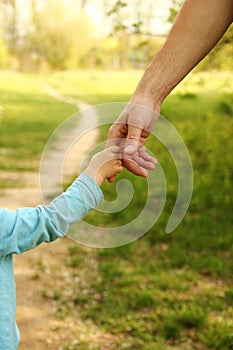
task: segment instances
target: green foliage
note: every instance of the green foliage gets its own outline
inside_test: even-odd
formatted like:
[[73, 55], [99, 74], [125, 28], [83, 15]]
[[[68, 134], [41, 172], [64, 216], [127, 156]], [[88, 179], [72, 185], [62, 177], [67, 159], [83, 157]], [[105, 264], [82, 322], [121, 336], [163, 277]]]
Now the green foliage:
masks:
[[120, 9], [126, 7], [127, 5], [127, 3], [120, 0], [117, 0], [115, 4], [113, 6], [107, 13], [108, 16], [111, 16], [112, 14], [116, 14]]
[[169, 9], [169, 15], [167, 20], [169, 23], [173, 23], [178, 13], [182, 3], [183, 3], [183, 0], [172, 0], [171, 7]]
[[6, 68], [8, 65], [8, 52], [7, 47], [4, 41], [0, 39], [0, 69]]
[[1, 35], [7, 47], [7, 51], [13, 55], [17, 55], [19, 52], [19, 47], [18, 43], [19, 35], [18, 29], [17, 14], [17, 5], [15, 0], [2, 0], [4, 1], [0, 1], [0, 29]]
[[56, 0], [47, 2], [45, 7], [40, 10], [35, 11], [34, 16], [34, 31], [29, 35], [30, 49], [47, 62], [52, 69], [64, 69], [68, 67], [76, 66], [81, 58], [81, 56], [86, 54], [90, 48], [92, 44], [91, 40], [93, 27], [88, 16], [84, 13], [79, 13], [76, 8], [71, 12], [69, 7], [64, 2]]
[[[0, 30], [2, 37], [0, 41], [0, 69], [7, 67], [30, 72], [41, 71], [74, 69], [81, 68], [102, 68], [109, 69], [144, 68], [151, 60], [164, 42], [165, 38], [153, 36], [154, 7], [160, 6], [152, 1], [120, 1], [103, 2], [98, 18], [102, 17], [101, 24], [95, 22], [88, 12], [87, 1], [65, 0], [54, 0], [48, 1], [30, 0], [23, 5], [27, 6], [25, 20], [21, 6], [17, 8], [15, 1], [0, 1]], [[232, 70], [232, 25], [211, 53], [198, 65], [197, 70], [213, 70], [217, 69]], [[172, 0], [169, 14], [168, 22], [172, 23], [180, 8], [183, 1], [179, 0]], [[99, 34], [99, 27], [103, 27], [103, 33]], [[108, 33], [105, 32], [109, 25]]]

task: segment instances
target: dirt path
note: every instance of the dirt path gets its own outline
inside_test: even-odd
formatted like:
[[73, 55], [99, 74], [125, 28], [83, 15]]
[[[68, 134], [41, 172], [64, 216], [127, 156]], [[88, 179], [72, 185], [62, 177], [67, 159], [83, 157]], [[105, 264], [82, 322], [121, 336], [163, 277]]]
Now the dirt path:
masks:
[[[68, 253], [68, 248], [71, 244], [70, 240], [63, 238], [49, 245], [43, 244], [34, 250], [15, 257], [15, 274], [17, 290], [17, 320], [21, 334], [21, 339], [20, 350], [45, 350], [49, 349], [63, 350], [63, 344], [66, 344], [73, 329], [73, 320], [60, 321], [54, 316], [55, 300], [52, 302], [43, 296], [51, 286], [51, 284], [56, 285], [56, 281], [66, 277], [66, 270], [60, 265]], [[39, 184], [39, 175], [35, 173], [20, 173], [22, 182], [26, 183], [26, 187], [19, 189], [8, 189], [0, 194], [0, 206], [15, 209], [19, 207], [34, 206], [41, 203], [41, 198]], [[93, 130], [85, 136], [75, 145], [71, 149], [66, 159], [64, 166], [65, 179], [76, 175], [79, 164], [89, 148], [95, 144], [98, 134], [97, 130]], [[75, 105], [80, 109], [88, 108], [89, 106], [73, 99], [60, 95], [54, 90], [47, 87], [47, 92], [56, 98]], [[81, 334], [87, 332], [86, 326], [78, 320], [75, 323], [75, 330]], [[59, 146], [63, 147], [64, 140], [58, 140], [58, 147], [51, 155], [51, 159], [56, 159], [59, 154]], [[6, 173], [2, 172], [1, 177], [17, 177], [20, 175], [16, 173]], [[99, 118], [94, 112], [93, 118]], [[51, 183], [50, 175], [48, 171], [48, 179]], [[56, 272], [59, 265], [59, 273]]]

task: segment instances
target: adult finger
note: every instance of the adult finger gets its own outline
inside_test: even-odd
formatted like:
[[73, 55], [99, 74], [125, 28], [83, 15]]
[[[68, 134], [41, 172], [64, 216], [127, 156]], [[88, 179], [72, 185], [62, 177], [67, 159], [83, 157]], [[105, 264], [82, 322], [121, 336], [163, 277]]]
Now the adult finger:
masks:
[[132, 157], [134, 158], [133, 159], [139, 166], [144, 168], [148, 170], [154, 170], [156, 165], [155, 166], [154, 162], [150, 161], [144, 159], [138, 155], [136, 155]]
[[127, 155], [131, 155], [135, 154], [138, 150], [140, 146], [140, 142], [142, 131], [142, 129], [134, 125], [129, 124], [128, 127], [128, 132], [124, 150], [124, 153]]
[[138, 165], [135, 161], [129, 158], [123, 158], [122, 163], [122, 164], [127, 170], [131, 172], [135, 175], [143, 177], [147, 177], [148, 175], [148, 174], [147, 170]]
[[155, 165], [157, 164], [157, 160], [153, 157], [149, 155], [146, 151], [145, 147], [143, 146], [141, 147], [140, 147], [138, 152], [140, 157], [144, 159], [146, 161], [154, 163]]

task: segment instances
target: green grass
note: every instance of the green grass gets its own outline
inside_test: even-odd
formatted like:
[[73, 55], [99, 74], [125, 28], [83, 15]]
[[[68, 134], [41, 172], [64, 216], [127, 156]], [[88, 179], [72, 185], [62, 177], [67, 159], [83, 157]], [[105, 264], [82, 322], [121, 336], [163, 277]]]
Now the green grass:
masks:
[[[19, 74], [10, 72], [1, 72], [0, 77], [1, 81], [0, 92], [1, 99], [0, 104], [3, 108], [3, 112], [0, 121], [0, 169], [10, 171], [29, 171], [38, 170], [39, 162], [45, 145], [49, 137], [54, 130], [64, 119], [68, 117], [77, 110], [74, 106], [58, 101], [47, 95], [44, 89], [45, 83], [41, 77], [23, 74]], [[0, 183], [0, 187], [4, 187], [4, 184]]]
[[[129, 245], [113, 249], [92, 250], [76, 245], [72, 245], [65, 263], [69, 276], [76, 278], [86, 266], [90, 267], [85, 272], [89, 285], [78, 290], [76, 285], [71, 281], [68, 287], [71, 291], [68, 298], [62, 282], [60, 287], [50, 291], [44, 290], [43, 297], [57, 301], [57, 318], [80, 317], [84, 323], [92, 322], [102, 331], [112, 335], [112, 349], [171, 350], [186, 350], [201, 349], [228, 350], [233, 348], [232, 302], [233, 298], [232, 279], [233, 269], [232, 258], [233, 248], [232, 225], [232, 186], [233, 172], [232, 159], [233, 99], [232, 95], [233, 87], [231, 73], [192, 74], [168, 97], [163, 106], [162, 113], [177, 129], [183, 138], [189, 150], [193, 164], [195, 180], [193, 196], [187, 215], [177, 229], [171, 234], [164, 234], [165, 227], [176, 198], [177, 180], [174, 164], [171, 157], [162, 144], [152, 137], [148, 140], [147, 146], [154, 153], [163, 167], [167, 181], [168, 191], [165, 209], [155, 226], [141, 239]], [[9, 73], [0, 74], [1, 84], [1, 104], [5, 110], [0, 130], [1, 169], [11, 169], [16, 170], [36, 168], [43, 146], [55, 125], [72, 112], [73, 107], [54, 100], [44, 93], [42, 87], [44, 83], [50, 84], [62, 93], [96, 104], [118, 101], [127, 101], [133, 91], [142, 72], [83, 72], [67, 72], [35, 77]], [[138, 214], [143, 207], [146, 196], [144, 179], [136, 178], [125, 171], [118, 178], [127, 177], [133, 183], [135, 195], [129, 206], [124, 210], [114, 215], [92, 213], [86, 218], [95, 225], [116, 226], [126, 223]], [[107, 199], [111, 200], [116, 197], [115, 185], [106, 183], [102, 186]], [[82, 339], [79, 344], [80, 349], [102, 349], [98, 345], [94, 345]], [[107, 128], [102, 128], [101, 139], [106, 138]], [[66, 350], [75, 348], [67, 339]], [[96, 267], [94, 277], [91, 265], [92, 260]], [[49, 113], [51, 120], [46, 117]]]
[[46, 81], [60, 92], [67, 95], [83, 100], [93, 105], [112, 102], [126, 102], [132, 94], [135, 88], [137, 83], [144, 72], [135, 70], [136, 71], [108, 71], [107, 73], [104, 71], [93, 71], [63, 72], [53, 73], [47, 76], [46, 77]]

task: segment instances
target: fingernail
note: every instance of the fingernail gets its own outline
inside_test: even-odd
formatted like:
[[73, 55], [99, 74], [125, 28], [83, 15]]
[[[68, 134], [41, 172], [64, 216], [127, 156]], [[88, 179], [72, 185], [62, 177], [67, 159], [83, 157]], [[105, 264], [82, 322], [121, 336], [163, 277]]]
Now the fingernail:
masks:
[[154, 163], [150, 165], [150, 169], [153, 170], [156, 168], [156, 163], [155, 165]]

